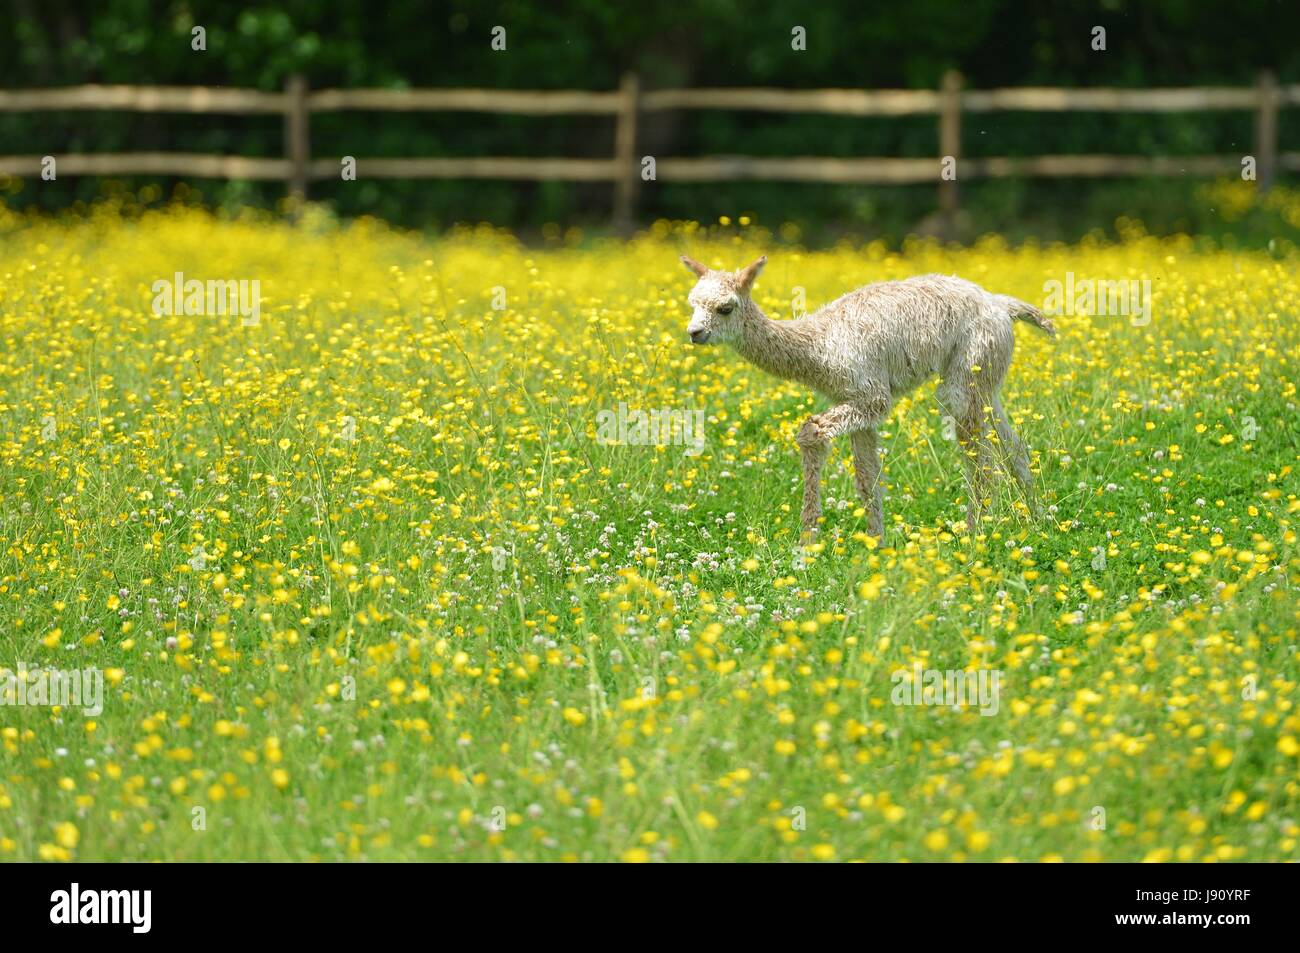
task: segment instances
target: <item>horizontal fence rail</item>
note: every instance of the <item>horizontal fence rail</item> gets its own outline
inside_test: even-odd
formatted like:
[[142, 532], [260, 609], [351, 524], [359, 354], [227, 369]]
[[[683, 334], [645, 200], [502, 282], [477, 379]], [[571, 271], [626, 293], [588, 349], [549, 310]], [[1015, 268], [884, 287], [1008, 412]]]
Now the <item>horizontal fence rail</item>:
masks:
[[[357, 177], [405, 179], [499, 179], [529, 181], [610, 182], [614, 187], [614, 219], [622, 228], [630, 227], [641, 182], [641, 160], [636, 151], [636, 124], [641, 113], [671, 110], [724, 110], [860, 116], [937, 115], [939, 156], [932, 158], [755, 157], [751, 156], [656, 157], [656, 180], [697, 183], [741, 180], [844, 184], [908, 184], [938, 182], [941, 211], [950, 216], [957, 208], [957, 181], [940, 177], [941, 160], [951, 159], [961, 179], [1019, 177], [1205, 176], [1240, 172], [1243, 156], [1044, 155], [1025, 157], [961, 157], [961, 115], [999, 111], [1153, 113], [1247, 110], [1255, 112], [1254, 154], [1260, 188], [1269, 188], [1278, 170], [1300, 171], [1300, 152], [1277, 151], [1278, 111], [1300, 105], [1300, 84], [1279, 85], [1270, 73], [1261, 73], [1255, 86], [1146, 89], [1029, 87], [980, 90], [963, 90], [960, 75], [950, 71], [938, 90], [711, 88], [640, 91], [638, 77], [628, 74], [615, 91], [458, 89], [309, 89], [304, 79], [292, 76], [282, 92], [206, 87], [91, 85], [58, 89], [0, 90], [0, 112], [86, 110], [195, 114], [280, 115], [284, 118], [285, 157], [269, 158], [166, 152], [55, 154], [58, 172], [73, 175], [155, 175], [286, 181], [290, 194], [305, 199], [308, 181], [338, 178], [343, 160], [310, 157], [310, 114], [346, 111], [407, 112], [472, 112], [537, 116], [602, 115], [615, 120], [614, 155], [608, 159], [554, 157], [356, 158]], [[41, 175], [44, 156], [0, 156], [0, 176]]]
[[[213, 154], [145, 152], [141, 153], [81, 154], [57, 153], [57, 170], [59, 174], [102, 176], [135, 174], [259, 180], [287, 180], [291, 163], [285, 159], [254, 158]], [[35, 156], [0, 157], [0, 174], [17, 177], [39, 176], [42, 170], [42, 158]]]
[[[618, 178], [618, 166], [613, 160], [556, 158], [484, 158], [379, 159], [357, 160], [364, 177], [396, 179], [439, 179], [458, 178], [481, 179], [509, 179], [529, 181], [560, 180], [568, 181], [611, 182]], [[340, 160], [314, 160], [309, 168], [311, 178], [319, 180], [339, 177]]]
[[118, 110], [140, 112], [256, 114], [282, 113], [289, 107], [286, 94], [250, 90], [209, 87], [123, 86], [86, 85], [56, 89], [26, 90], [0, 90], [0, 112], [60, 110]]
[[422, 89], [380, 90], [323, 90], [312, 93], [308, 98], [308, 108], [314, 112], [357, 110], [394, 111], [466, 111], [536, 115], [617, 114], [622, 100], [617, 92], [554, 91], [529, 91], [482, 89]]

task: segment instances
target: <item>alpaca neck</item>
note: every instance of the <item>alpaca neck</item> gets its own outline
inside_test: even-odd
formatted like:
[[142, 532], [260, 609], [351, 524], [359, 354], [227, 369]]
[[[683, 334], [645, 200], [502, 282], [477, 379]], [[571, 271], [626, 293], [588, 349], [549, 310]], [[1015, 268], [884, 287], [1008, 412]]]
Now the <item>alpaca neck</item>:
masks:
[[735, 349], [745, 359], [777, 377], [796, 380], [812, 385], [816, 377], [816, 368], [810, 350], [810, 341], [800, 320], [786, 322], [770, 320], [751, 300], [745, 303], [746, 311], [742, 319], [740, 332], [732, 342]]

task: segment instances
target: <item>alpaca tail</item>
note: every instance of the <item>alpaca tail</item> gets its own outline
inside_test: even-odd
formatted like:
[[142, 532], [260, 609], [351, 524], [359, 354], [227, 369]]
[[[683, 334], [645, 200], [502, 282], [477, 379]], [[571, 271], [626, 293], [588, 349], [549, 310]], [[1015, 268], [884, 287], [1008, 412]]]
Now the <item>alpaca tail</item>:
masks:
[[1057, 329], [1051, 320], [1044, 316], [1040, 309], [1026, 302], [1007, 295], [998, 295], [999, 302], [1005, 306], [1010, 317], [1014, 320], [1022, 321], [1033, 325], [1051, 336], [1057, 335]]

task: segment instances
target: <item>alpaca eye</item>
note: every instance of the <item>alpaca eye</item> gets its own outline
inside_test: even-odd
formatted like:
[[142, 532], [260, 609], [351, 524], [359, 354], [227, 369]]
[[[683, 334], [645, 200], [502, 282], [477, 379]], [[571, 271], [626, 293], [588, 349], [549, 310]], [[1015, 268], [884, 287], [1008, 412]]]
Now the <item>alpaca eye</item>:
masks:
[[717, 310], [719, 314], [726, 315], [730, 314], [734, 308], [734, 304], [729, 303], [719, 307]]

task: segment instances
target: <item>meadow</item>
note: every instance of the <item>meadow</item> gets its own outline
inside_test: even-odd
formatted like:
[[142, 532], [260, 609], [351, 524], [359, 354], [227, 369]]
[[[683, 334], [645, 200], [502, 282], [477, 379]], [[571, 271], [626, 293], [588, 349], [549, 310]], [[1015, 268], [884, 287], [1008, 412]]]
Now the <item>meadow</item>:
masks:
[[[551, 228], [536, 248], [485, 226], [429, 237], [308, 210], [299, 221], [105, 204], [52, 218], [0, 210], [0, 666], [102, 672], [103, 712], [45, 705], [0, 705], [0, 860], [1108, 861], [1280, 861], [1300, 858], [1297, 488], [1300, 279], [1295, 248], [1243, 252], [1124, 224], [1122, 240], [1012, 247], [993, 237], [965, 249], [918, 241], [806, 251], [747, 222], [657, 224], [628, 244]], [[725, 349], [688, 346], [684, 252], [719, 268], [770, 255], [754, 295], [769, 315], [790, 317], [866, 282], [939, 270], [1036, 303], [1048, 282], [1075, 277], [1151, 281], [1150, 322], [1090, 313], [1061, 314], [1055, 341], [1021, 324], [1003, 403], [1031, 449], [1040, 509], [1002, 483], [977, 535], [965, 532], [960, 454], [926, 388], [899, 403], [883, 432], [886, 536], [867, 537], [846, 440], [832, 451], [820, 540], [800, 546], [798, 425], [821, 404], [801, 387], [771, 378]], [[895, 674], [924, 670], [1000, 672], [997, 708], [894, 704]], [[259, 282], [261, 315], [156, 313], [154, 284], [186, 279]], [[702, 420], [701, 442], [604, 440], [599, 427], [623, 406]]]

